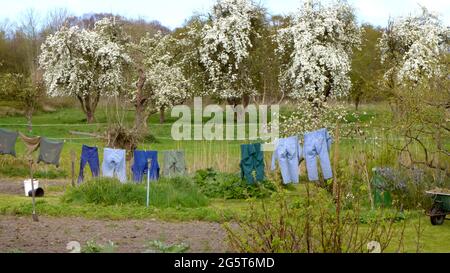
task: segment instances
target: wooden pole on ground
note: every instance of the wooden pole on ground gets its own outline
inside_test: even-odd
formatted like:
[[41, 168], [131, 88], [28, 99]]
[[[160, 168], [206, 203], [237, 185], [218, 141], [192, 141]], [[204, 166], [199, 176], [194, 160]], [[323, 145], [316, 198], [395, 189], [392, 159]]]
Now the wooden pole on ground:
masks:
[[31, 180], [32, 194], [32, 210], [33, 208], [32, 215], [33, 221], [37, 222], [39, 221], [38, 217], [36, 213], [35, 206], [35, 192], [33, 176], [33, 159], [30, 158], [29, 162], [30, 164], [30, 176]]

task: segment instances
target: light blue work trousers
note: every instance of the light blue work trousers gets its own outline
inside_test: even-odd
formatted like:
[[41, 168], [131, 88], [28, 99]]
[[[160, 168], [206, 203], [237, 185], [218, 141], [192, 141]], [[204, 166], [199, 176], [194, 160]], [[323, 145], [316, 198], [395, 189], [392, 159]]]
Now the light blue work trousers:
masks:
[[311, 132], [304, 135], [304, 155], [306, 162], [308, 177], [310, 181], [318, 181], [319, 177], [317, 163], [317, 157], [319, 157], [322, 172], [325, 180], [331, 179], [333, 177], [332, 170], [329, 153], [331, 149], [332, 139], [327, 130], [328, 129], [322, 129], [317, 131]]
[[102, 166], [102, 173], [104, 177], [116, 177], [123, 183], [127, 182], [126, 171], [126, 152], [125, 150], [106, 148], [104, 150], [104, 154]]
[[299, 138], [295, 136], [293, 137], [285, 138], [279, 140], [274, 153], [272, 157], [272, 171], [274, 171], [276, 167], [276, 161], [278, 160], [284, 184], [288, 184], [293, 183], [298, 184], [300, 171], [299, 170], [300, 161], [302, 157], [302, 149], [299, 143]]

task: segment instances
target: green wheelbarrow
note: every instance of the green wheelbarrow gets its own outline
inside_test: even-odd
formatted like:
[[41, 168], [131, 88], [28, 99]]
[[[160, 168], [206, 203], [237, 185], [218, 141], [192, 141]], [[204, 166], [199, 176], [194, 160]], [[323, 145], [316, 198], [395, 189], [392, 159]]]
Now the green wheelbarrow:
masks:
[[431, 209], [427, 214], [430, 218], [432, 225], [442, 225], [446, 219], [446, 216], [450, 214], [450, 192], [446, 191], [438, 190], [434, 190], [432, 191], [427, 191], [426, 193], [432, 196], [433, 200], [433, 204]]

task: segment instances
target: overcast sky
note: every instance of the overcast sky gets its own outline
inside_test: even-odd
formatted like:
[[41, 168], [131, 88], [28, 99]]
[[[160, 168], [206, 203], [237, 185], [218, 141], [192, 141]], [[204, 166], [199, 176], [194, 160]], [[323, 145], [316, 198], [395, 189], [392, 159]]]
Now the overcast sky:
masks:
[[[194, 12], [206, 13], [216, 0], [0, 0], [0, 21], [7, 19], [14, 21], [18, 20], [23, 11], [29, 8], [33, 8], [43, 15], [49, 10], [62, 7], [66, 8], [76, 15], [80, 15], [93, 12], [105, 12], [117, 14], [132, 18], [142, 17], [148, 20], [158, 20], [164, 25], [172, 28], [182, 26], [185, 20], [191, 16]], [[450, 0], [347, 0], [356, 8], [358, 17], [360, 22], [368, 22], [380, 26], [385, 26], [389, 16], [397, 16], [406, 15], [419, 9], [419, 4], [423, 5], [430, 9], [439, 13], [445, 24], [450, 25]], [[268, 9], [271, 14], [287, 14], [294, 11], [300, 6], [301, 0], [255, 0], [260, 2]]]

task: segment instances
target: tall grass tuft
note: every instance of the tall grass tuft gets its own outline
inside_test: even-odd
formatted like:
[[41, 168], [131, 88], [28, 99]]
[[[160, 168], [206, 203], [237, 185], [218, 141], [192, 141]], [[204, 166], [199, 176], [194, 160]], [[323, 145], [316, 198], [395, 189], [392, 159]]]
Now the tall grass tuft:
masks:
[[[137, 185], [133, 183], [122, 184], [118, 181], [114, 179], [108, 179], [103, 178], [96, 179], [86, 182], [79, 187], [71, 188], [62, 196], [62, 201], [66, 203], [81, 204], [93, 204], [110, 206], [115, 205], [133, 204], [145, 206], [146, 202], [146, 189], [145, 185]], [[159, 208], [194, 208], [207, 206], [209, 202], [208, 198], [200, 192], [197, 186], [193, 184], [189, 178], [181, 178], [163, 179], [157, 182], [152, 182], [150, 188], [150, 205]]]

